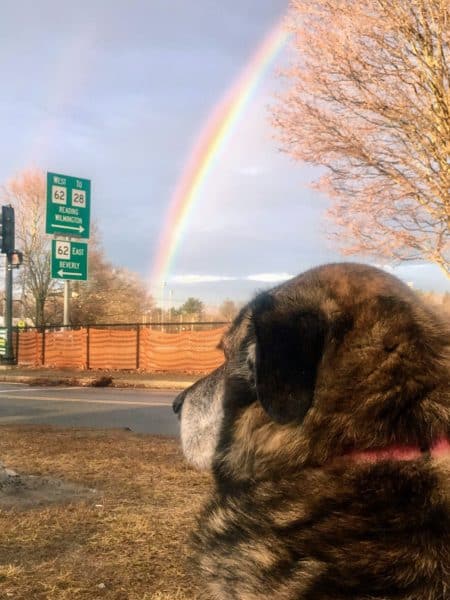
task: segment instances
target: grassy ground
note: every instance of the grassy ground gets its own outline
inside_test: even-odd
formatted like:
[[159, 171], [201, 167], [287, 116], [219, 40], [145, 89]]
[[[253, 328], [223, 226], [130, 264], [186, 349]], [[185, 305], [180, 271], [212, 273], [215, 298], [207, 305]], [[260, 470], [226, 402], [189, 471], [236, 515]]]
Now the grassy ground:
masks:
[[210, 484], [209, 478], [190, 469], [183, 460], [176, 439], [138, 435], [124, 431], [67, 430], [44, 427], [9, 427], [0, 427], [0, 459], [9, 467], [20, 473], [60, 478], [96, 490], [90, 498], [72, 499], [70, 503], [36, 507], [25, 510], [12, 509], [0, 511], [0, 598], [36, 600], [44, 599], [67, 600], [85, 599], [174, 600], [191, 600], [197, 597], [197, 586], [188, 564], [189, 549], [187, 543], [194, 516], [204, 500]]

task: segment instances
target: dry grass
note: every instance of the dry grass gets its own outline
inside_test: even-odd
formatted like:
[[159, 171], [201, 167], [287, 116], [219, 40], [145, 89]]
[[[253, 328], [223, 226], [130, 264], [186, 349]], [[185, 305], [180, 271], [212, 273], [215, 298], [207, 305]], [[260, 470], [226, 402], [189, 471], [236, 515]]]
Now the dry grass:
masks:
[[72, 600], [76, 599], [189, 600], [196, 598], [197, 590], [195, 579], [188, 566], [189, 549], [187, 543], [194, 516], [203, 502], [210, 483], [208, 478], [191, 470], [183, 461], [177, 441], [170, 438], [138, 435], [123, 431], [67, 430], [44, 427], [8, 427], [0, 427], [0, 458], [7, 466], [21, 473], [56, 477], [98, 490], [92, 499], [75, 501], [68, 504], [34, 508], [26, 511], [12, 510], [0, 511], [0, 598]]

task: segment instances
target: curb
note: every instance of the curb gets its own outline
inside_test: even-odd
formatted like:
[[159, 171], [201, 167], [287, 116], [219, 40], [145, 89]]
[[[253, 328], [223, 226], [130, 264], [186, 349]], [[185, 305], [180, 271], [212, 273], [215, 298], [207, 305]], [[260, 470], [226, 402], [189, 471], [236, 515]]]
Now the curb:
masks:
[[7, 383], [19, 383], [40, 386], [52, 386], [56, 387], [60, 386], [75, 387], [105, 387], [146, 389], [167, 390], [182, 390], [193, 384], [195, 380], [179, 381], [162, 380], [156, 381], [138, 381], [131, 379], [112, 379], [110, 384], [103, 385], [98, 383], [98, 377], [55, 377], [53, 378], [45, 376], [5, 375], [0, 375], [0, 382]]

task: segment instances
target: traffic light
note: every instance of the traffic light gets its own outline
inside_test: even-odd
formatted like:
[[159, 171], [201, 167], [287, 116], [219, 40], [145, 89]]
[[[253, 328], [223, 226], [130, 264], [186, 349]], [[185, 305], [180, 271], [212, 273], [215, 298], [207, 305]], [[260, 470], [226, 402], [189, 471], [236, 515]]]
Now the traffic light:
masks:
[[15, 250], [15, 225], [14, 208], [9, 205], [5, 206], [2, 206], [1, 225], [1, 253], [9, 254]]

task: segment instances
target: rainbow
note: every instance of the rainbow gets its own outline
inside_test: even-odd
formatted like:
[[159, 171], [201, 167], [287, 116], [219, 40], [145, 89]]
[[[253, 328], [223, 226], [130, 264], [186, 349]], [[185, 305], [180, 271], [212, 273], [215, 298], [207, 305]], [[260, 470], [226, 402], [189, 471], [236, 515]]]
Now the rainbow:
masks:
[[216, 158], [232, 134], [235, 127], [254, 94], [260, 82], [280, 52], [285, 46], [290, 35], [285, 26], [283, 18], [267, 35], [238, 78], [210, 114], [190, 153], [184, 169], [172, 195], [153, 266], [151, 276], [151, 286], [156, 289], [163, 284], [171, 268], [187, 218], [196, 200], [198, 193], [209, 173]]

